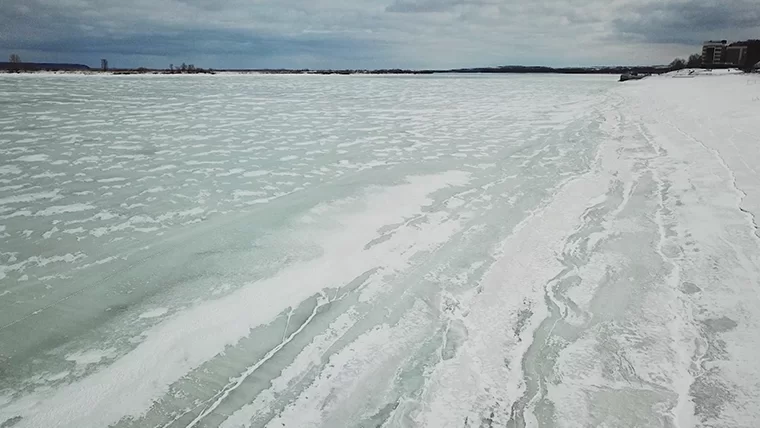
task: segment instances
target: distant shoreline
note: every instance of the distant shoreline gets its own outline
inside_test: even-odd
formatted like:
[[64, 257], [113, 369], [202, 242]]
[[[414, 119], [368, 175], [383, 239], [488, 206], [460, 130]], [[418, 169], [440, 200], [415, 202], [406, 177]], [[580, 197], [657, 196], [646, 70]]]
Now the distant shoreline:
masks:
[[662, 74], [673, 70], [666, 66], [622, 66], [588, 67], [561, 67], [557, 68], [541, 66], [511, 66], [421, 70], [405, 69], [376, 69], [372, 70], [354, 69], [330, 69], [322, 70], [300, 69], [198, 69], [190, 71], [139, 68], [135, 69], [113, 69], [106, 71], [91, 69], [85, 66], [66, 64], [59, 68], [52, 64], [39, 64], [20, 64], [0, 63], [0, 71], [7, 73], [46, 73], [98, 75], [102, 74], [115, 75], [184, 75], [225, 73], [252, 74], [278, 74], [295, 75], [299, 74], [318, 75], [420, 75], [443, 74], [606, 74], [610, 75], [628, 73], [653, 74]]

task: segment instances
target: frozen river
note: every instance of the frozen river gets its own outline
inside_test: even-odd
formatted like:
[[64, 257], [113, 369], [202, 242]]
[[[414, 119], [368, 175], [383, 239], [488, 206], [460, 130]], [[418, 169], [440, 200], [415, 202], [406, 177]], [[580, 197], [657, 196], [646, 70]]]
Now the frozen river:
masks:
[[696, 79], [653, 78], [621, 87], [609, 76], [452, 76], [418, 77], [299, 76], [26, 76], [0, 77], [0, 427], [34, 427], [743, 427], [760, 427], [760, 248], [754, 213], [760, 213], [759, 135], [760, 87], [739, 76], [701, 76]]

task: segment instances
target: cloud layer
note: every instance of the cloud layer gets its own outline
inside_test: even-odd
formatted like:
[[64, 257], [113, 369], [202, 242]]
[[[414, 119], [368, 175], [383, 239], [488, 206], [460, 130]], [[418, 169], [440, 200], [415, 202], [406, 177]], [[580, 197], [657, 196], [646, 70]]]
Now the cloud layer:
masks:
[[672, 57], [697, 51], [702, 40], [712, 38], [760, 38], [760, 0], [659, 0], [268, 0], [4, 0], [0, 12], [0, 54], [20, 53], [25, 60], [83, 62], [95, 66], [103, 56], [116, 66], [166, 67], [170, 63], [189, 63], [220, 68], [286, 67], [291, 68], [440, 68], [513, 64], [574, 65], [668, 63]]

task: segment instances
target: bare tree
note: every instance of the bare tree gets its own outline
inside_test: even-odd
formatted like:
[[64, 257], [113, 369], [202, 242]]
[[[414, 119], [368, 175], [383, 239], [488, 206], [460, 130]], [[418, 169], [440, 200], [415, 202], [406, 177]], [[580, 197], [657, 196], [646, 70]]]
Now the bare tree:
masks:
[[11, 54], [9, 60], [10, 63], [20, 63], [21, 61], [20, 56], [17, 54]]
[[686, 67], [686, 60], [685, 60], [681, 58], [676, 58], [669, 64], [669, 68], [672, 70], [680, 70]]
[[702, 63], [702, 59], [701, 54], [697, 53], [690, 55], [687, 61], [686, 66], [686, 67], [691, 68], [696, 68], [700, 67]]

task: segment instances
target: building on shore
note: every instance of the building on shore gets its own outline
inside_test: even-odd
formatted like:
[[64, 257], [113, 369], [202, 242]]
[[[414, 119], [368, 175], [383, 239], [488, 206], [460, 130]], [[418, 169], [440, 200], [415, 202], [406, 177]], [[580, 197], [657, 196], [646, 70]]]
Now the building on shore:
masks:
[[716, 64], [721, 64], [723, 61], [723, 57], [725, 53], [727, 41], [723, 40], [720, 41], [707, 41], [703, 43], [702, 54], [702, 66], [710, 66]]
[[727, 40], [714, 41], [710, 40], [703, 43], [702, 56], [702, 67], [707, 68], [723, 68], [734, 67], [750, 69], [760, 61], [760, 40], [750, 40], [735, 42], [729, 44]]

